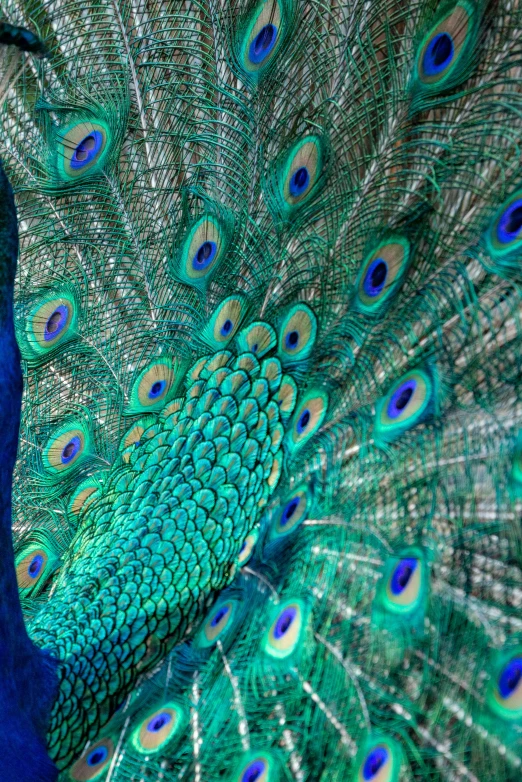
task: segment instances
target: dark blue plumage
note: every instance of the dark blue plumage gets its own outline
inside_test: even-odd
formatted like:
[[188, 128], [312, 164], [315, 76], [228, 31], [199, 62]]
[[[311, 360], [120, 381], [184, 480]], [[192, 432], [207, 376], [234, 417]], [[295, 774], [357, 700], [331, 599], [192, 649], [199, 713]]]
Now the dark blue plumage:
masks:
[[14, 26], [6, 22], [0, 22], [0, 44], [12, 45], [23, 51], [43, 55], [46, 53], [45, 47], [39, 38], [32, 32], [22, 27]]
[[0, 549], [2, 553], [2, 566], [0, 570], [0, 745], [2, 749], [2, 779], [6, 782], [54, 782], [58, 773], [46, 754], [45, 746], [45, 732], [57, 682], [55, 666], [49, 657], [32, 644], [27, 634], [22, 615], [15, 572], [13, 546], [11, 532], [11, 497], [12, 475], [17, 451], [22, 391], [22, 380], [19, 351], [15, 338], [13, 320], [13, 287], [18, 250], [17, 221], [12, 189], [0, 165], [0, 386], [2, 397], [0, 408], [0, 430], [2, 434], [2, 445], [0, 451]]

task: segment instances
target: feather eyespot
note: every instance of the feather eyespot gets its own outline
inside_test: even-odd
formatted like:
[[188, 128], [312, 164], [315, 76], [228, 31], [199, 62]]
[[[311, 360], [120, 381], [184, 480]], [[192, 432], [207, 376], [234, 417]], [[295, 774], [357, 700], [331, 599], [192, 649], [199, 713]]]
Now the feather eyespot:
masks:
[[96, 766], [103, 762], [107, 759], [108, 755], [108, 751], [107, 747], [102, 745], [90, 751], [86, 757], [86, 761], [89, 766]]
[[125, 412], [131, 414], [142, 412], [161, 410], [170, 398], [177, 387], [182, 376], [181, 368], [178, 362], [169, 358], [164, 358], [156, 361], [141, 371], [131, 388], [128, 407]]
[[262, 782], [262, 780], [266, 778], [267, 763], [262, 759], [259, 759], [252, 761], [244, 771], [241, 777], [241, 782]]
[[292, 174], [289, 181], [289, 190], [291, 196], [297, 197], [303, 194], [307, 189], [310, 183], [310, 174], [307, 166], [303, 165], [295, 170]]
[[65, 304], [61, 304], [56, 307], [47, 320], [44, 328], [43, 339], [47, 342], [57, 339], [66, 326], [70, 318], [70, 312], [69, 307]]
[[242, 320], [246, 311], [246, 305], [244, 300], [238, 296], [231, 296], [224, 300], [218, 307], [203, 331], [201, 338], [204, 342], [214, 349], [219, 350], [225, 345], [234, 337], [240, 326]]
[[516, 271], [519, 267], [519, 255], [522, 244], [522, 191], [517, 191], [504, 202], [495, 215], [485, 235], [485, 241], [487, 252], [498, 265], [502, 271]]
[[298, 507], [300, 503], [300, 497], [295, 497], [286, 505], [281, 516], [280, 523], [281, 527], [285, 526], [295, 514]]
[[388, 607], [398, 610], [410, 610], [419, 598], [421, 591], [423, 565], [419, 560], [413, 557], [407, 557], [402, 559], [394, 566], [387, 585], [387, 589]]
[[500, 697], [505, 700], [511, 699], [514, 695], [518, 695], [519, 706], [522, 706], [522, 657], [512, 659], [502, 670], [498, 682], [498, 689]]
[[479, 13], [474, 3], [466, 0], [460, 0], [449, 13], [445, 12], [424, 38], [419, 48], [416, 63], [416, 72], [419, 88], [428, 93], [436, 93], [452, 88], [464, 80], [469, 74], [480, 18]]
[[69, 773], [72, 779], [78, 782], [85, 782], [98, 779], [101, 775], [105, 773], [114, 753], [114, 745], [111, 739], [107, 738], [98, 741], [89, 747], [72, 767]]
[[328, 399], [326, 394], [321, 391], [310, 391], [304, 398], [296, 408], [290, 429], [287, 436], [287, 443], [292, 448], [296, 448], [301, 446], [309, 440], [317, 431], [320, 427], [325, 417], [328, 404]]
[[244, 565], [248, 562], [252, 555], [260, 533], [256, 530], [248, 535], [245, 539], [240, 550], [238, 557], [238, 562], [240, 566]]
[[17, 584], [22, 598], [35, 595], [40, 592], [59, 563], [59, 554], [54, 536], [43, 529], [34, 533], [32, 540], [26, 542], [23, 547], [15, 552], [15, 565]]
[[281, 659], [285, 659], [295, 651], [302, 637], [304, 626], [304, 607], [300, 600], [289, 600], [278, 607], [270, 628], [264, 639], [263, 646], [265, 653], [274, 658]]
[[275, 346], [276, 342], [276, 336], [273, 328], [269, 325], [262, 322], [255, 322], [241, 331], [237, 338], [238, 347], [241, 352], [252, 352], [257, 358], [261, 358]]
[[516, 649], [509, 652], [500, 653], [498, 657], [498, 663], [494, 666], [492, 678], [489, 690], [488, 701], [490, 706], [497, 715], [508, 721], [520, 720], [522, 716], [522, 650]]
[[402, 283], [408, 264], [410, 256], [410, 246], [407, 239], [397, 236], [380, 243], [366, 258], [359, 272], [356, 283], [356, 297], [354, 303], [355, 308], [367, 314], [375, 314], [387, 303]]
[[88, 428], [82, 424], [76, 425], [66, 425], [60, 428], [49, 440], [43, 452], [43, 460], [44, 466], [48, 471], [56, 473], [62, 473], [68, 471], [80, 463], [90, 451], [90, 437]]
[[388, 266], [386, 262], [383, 258], [379, 257], [373, 261], [366, 274], [363, 283], [363, 287], [364, 291], [368, 297], [373, 298], [381, 293], [385, 285], [388, 274]]
[[137, 751], [142, 754], [154, 753], [164, 749], [166, 745], [172, 742], [174, 738], [178, 738], [186, 722], [185, 710], [177, 703], [169, 702], [147, 715], [141, 722], [132, 735], [132, 744]]
[[217, 270], [225, 255], [228, 244], [228, 235], [224, 228], [217, 219], [211, 216], [204, 216], [193, 225], [185, 240], [173, 273], [184, 283], [204, 290], [210, 280]]
[[306, 517], [308, 510], [308, 493], [306, 487], [301, 487], [294, 491], [291, 495], [285, 502], [281, 510], [276, 516], [274, 520], [273, 533], [276, 537], [281, 537], [293, 532]]
[[499, 243], [505, 245], [521, 238], [522, 230], [522, 199], [519, 198], [512, 202], [502, 213], [497, 223], [496, 229], [497, 239]]
[[410, 378], [402, 383], [394, 392], [389, 401], [387, 407], [387, 415], [390, 420], [394, 420], [402, 415], [409, 404], [419, 384], [417, 378]]
[[428, 372], [418, 369], [409, 372], [393, 385], [388, 394], [377, 402], [376, 407], [375, 431], [378, 439], [387, 442], [393, 441], [405, 431], [425, 420], [435, 409], [436, 396], [434, 383], [432, 378]]
[[306, 359], [309, 355], [315, 343], [317, 332], [317, 322], [314, 313], [305, 305], [298, 304], [291, 309], [284, 320], [281, 327], [279, 341], [279, 354], [282, 361], [287, 363]]
[[[65, 294], [58, 297], [54, 296], [45, 297], [30, 313], [26, 325], [26, 337], [30, 353], [41, 355], [49, 351], [57, 345], [63, 343], [73, 335], [77, 317], [76, 304], [72, 298]], [[21, 348], [23, 353], [30, 357], [22, 340]]]
[[44, 565], [44, 557], [40, 554], [35, 554], [32, 558], [27, 570], [28, 577], [34, 580], [39, 576]]
[[226, 338], [230, 336], [234, 326], [234, 322], [231, 318], [226, 318], [223, 322], [219, 330], [219, 334], [223, 337]]
[[256, 752], [251, 752], [242, 759], [232, 779], [236, 782], [275, 782], [280, 777], [273, 757], [267, 753]]
[[82, 448], [82, 442], [80, 434], [71, 437], [65, 445], [62, 450], [60, 457], [63, 465], [67, 465], [71, 463], [79, 454]]
[[387, 764], [390, 756], [388, 750], [383, 746], [379, 746], [371, 750], [368, 754], [365, 760], [362, 772], [363, 779], [368, 781], [377, 779]]
[[195, 638], [194, 645], [200, 648], [206, 648], [214, 645], [232, 626], [237, 608], [237, 604], [235, 600], [228, 600], [221, 602], [214, 606]]
[[70, 162], [71, 169], [81, 169], [89, 165], [97, 156], [103, 144], [104, 139], [102, 133], [98, 130], [92, 130], [88, 135], [84, 137], [74, 150]]
[[243, 69], [253, 78], [258, 78], [272, 62], [275, 54], [282, 41], [282, 9], [278, 0], [267, 0], [258, 6], [247, 28], [241, 48], [240, 58]]
[[266, 59], [272, 51], [277, 41], [278, 33], [277, 27], [274, 24], [270, 23], [264, 25], [252, 41], [249, 47], [249, 59], [252, 64], [258, 65]]
[[321, 138], [317, 136], [307, 136], [297, 143], [287, 156], [286, 163], [282, 171], [281, 192], [285, 212], [288, 213], [309, 200], [315, 194], [322, 179], [324, 163], [324, 146]]
[[162, 379], [163, 380], [156, 380], [151, 386], [148, 392], [148, 398], [152, 400], [156, 400], [164, 394], [167, 385], [166, 380]]
[[422, 61], [422, 71], [428, 77], [438, 75], [450, 65], [454, 57], [455, 49], [452, 36], [446, 32], [441, 32], [432, 37], [428, 42], [425, 49]]
[[16, 563], [16, 573], [18, 586], [20, 590], [27, 591], [31, 591], [41, 580], [45, 580], [45, 576], [49, 559], [47, 551], [42, 548], [34, 548], [28, 552], [23, 553]]
[[88, 173], [95, 173], [101, 169], [105, 161], [109, 145], [108, 141], [110, 136], [107, 126], [99, 122], [86, 121], [70, 125], [61, 132], [59, 137], [58, 164], [58, 171], [63, 180], [69, 182], [77, 179]]
[[310, 410], [307, 408], [302, 411], [298, 419], [297, 420], [297, 424], [296, 428], [299, 435], [305, 432], [310, 422], [311, 416]]
[[199, 245], [192, 259], [192, 268], [197, 271], [207, 270], [209, 265], [212, 263], [217, 253], [217, 244], [213, 241], [207, 239]]
[[399, 778], [400, 758], [400, 752], [393, 742], [386, 740], [376, 741], [366, 743], [362, 754], [358, 763], [358, 771], [356, 776], [357, 782], [395, 782]]
[[390, 627], [392, 622], [404, 631], [413, 632], [422, 632], [422, 623], [429, 595], [429, 569], [425, 554], [421, 548], [411, 547], [403, 550], [398, 554], [388, 557], [384, 564], [383, 575], [378, 585], [372, 609], [372, 621], [376, 627]]

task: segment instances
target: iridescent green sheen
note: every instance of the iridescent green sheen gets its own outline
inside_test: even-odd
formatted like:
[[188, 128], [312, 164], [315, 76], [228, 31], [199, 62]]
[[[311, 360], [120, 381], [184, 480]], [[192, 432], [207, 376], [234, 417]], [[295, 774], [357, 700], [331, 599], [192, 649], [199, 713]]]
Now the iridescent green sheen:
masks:
[[[0, 483], [4, 537], [0, 552], [0, 781], [57, 782], [48, 754], [57, 761], [61, 782], [452, 782], [519, 782], [522, 768], [522, 210], [522, 4], [517, 0], [89, 0], [4, 0], [5, 19], [24, 20], [45, 41], [46, 59], [0, 49], [0, 154], [17, 199], [20, 257], [14, 288], [14, 318], [24, 377], [22, 419], [12, 482], [12, 551], [9, 472]], [[0, 399], [5, 432], [0, 451], [15, 460], [14, 410], [22, 391], [5, 376]], [[8, 198], [0, 209], [14, 239], [17, 222]], [[14, 270], [15, 243], [0, 243], [6, 268]], [[0, 372], [19, 360], [11, 339]], [[0, 37], [31, 43], [2, 22]]]
[[237, 356], [224, 353], [218, 362], [211, 356], [180, 402], [180, 409], [144, 431], [140, 442], [127, 447], [106, 477], [100, 493], [85, 510], [50, 599], [30, 623], [31, 637], [59, 660], [60, 691], [53, 710], [49, 732], [49, 749], [52, 757], [62, 765], [76, 756], [86, 740], [93, 738], [135, 683], [152, 634], [164, 650], [181, 640], [209, 594], [226, 586], [233, 578], [243, 541], [252, 532], [277, 483], [268, 484], [275, 458], [281, 455], [280, 414], [274, 398], [279, 387], [260, 397], [260, 383], [267, 367], [252, 356], [250, 370], [232, 368]]

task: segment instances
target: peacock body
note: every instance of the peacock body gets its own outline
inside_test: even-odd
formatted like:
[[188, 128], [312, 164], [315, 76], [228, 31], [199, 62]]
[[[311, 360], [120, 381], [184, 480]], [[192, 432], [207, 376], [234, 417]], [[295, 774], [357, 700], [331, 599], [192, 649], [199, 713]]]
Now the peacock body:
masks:
[[[300, 2], [296, 0], [131, 0], [11, 0], [4, 2], [1, 157], [16, 199], [20, 252], [11, 310], [17, 232], [8, 183], [2, 177], [1, 274], [5, 398], [0, 416], [9, 443], [0, 477], [7, 525], [19, 392], [13, 322], [22, 361], [24, 392], [12, 502], [14, 553], [6, 533], [3, 585], [0, 708], [6, 782], [177, 780], [259, 782], [514, 781], [522, 776], [522, 346], [521, 21], [518, 0]], [[24, 636], [15, 584], [29, 637]]]

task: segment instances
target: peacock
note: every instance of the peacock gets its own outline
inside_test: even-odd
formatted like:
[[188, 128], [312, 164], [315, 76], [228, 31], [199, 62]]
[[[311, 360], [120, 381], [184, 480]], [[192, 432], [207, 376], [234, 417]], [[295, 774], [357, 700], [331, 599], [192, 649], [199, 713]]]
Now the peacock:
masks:
[[3, 0], [0, 28], [0, 291], [0, 424], [3, 437], [0, 464], [0, 778], [6, 782], [515, 782], [522, 776], [522, 7], [514, 0]]

